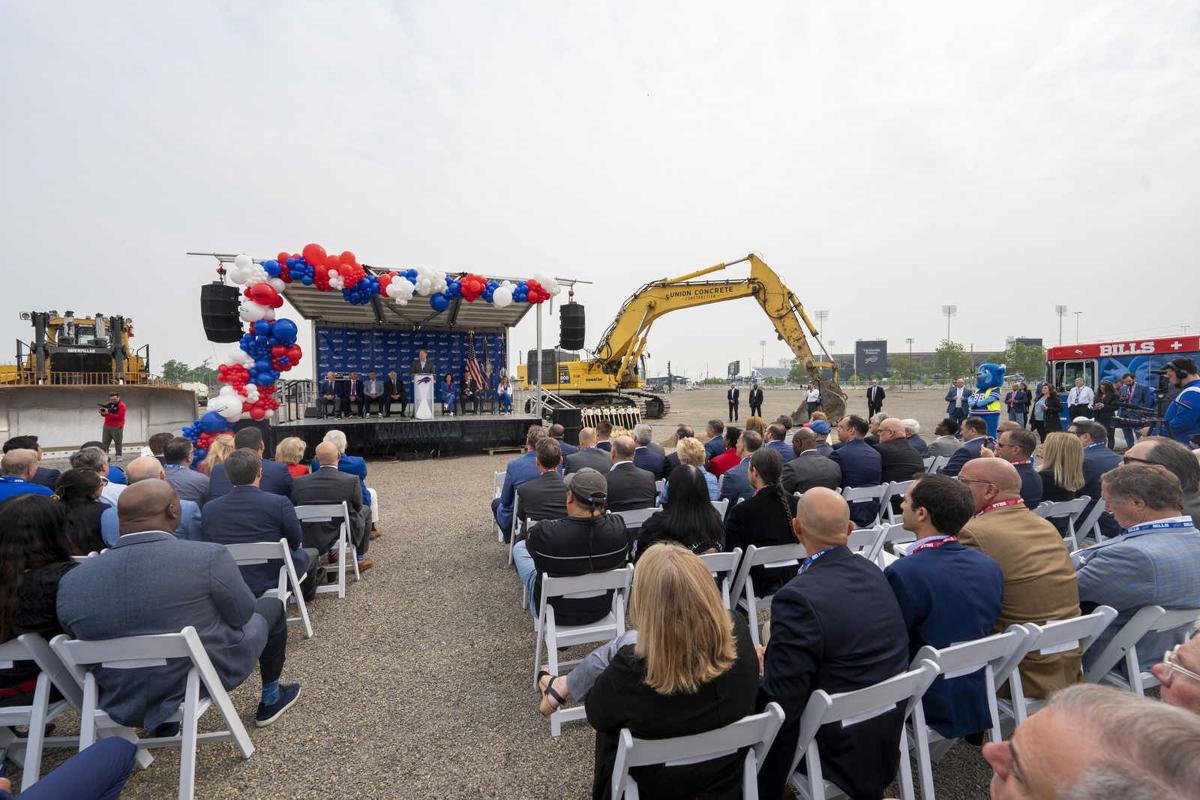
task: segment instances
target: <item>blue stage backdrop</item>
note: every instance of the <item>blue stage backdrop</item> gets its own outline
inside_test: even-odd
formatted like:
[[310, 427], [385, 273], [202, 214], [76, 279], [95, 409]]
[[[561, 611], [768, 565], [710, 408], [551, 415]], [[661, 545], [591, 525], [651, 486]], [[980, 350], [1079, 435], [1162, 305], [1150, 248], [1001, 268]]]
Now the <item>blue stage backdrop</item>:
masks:
[[[464, 331], [441, 331], [340, 327], [318, 325], [315, 330], [316, 346], [316, 374], [318, 380], [328, 372], [343, 373], [357, 371], [364, 377], [372, 368], [383, 378], [391, 370], [397, 371], [401, 379], [409, 383], [411, 392], [411, 366], [420, 349], [426, 349], [438, 372], [437, 400], [442, 398], [442, 383], [447, 372], [453, 373], [456, 383], [463, 377], [468, 351], [468, 333]], [[490, 358], [497, 380], [501, 369], [506, 367], [505, 333], [498, 331], [476, 331], [474, 338], [476, 353], [482, 369]]]

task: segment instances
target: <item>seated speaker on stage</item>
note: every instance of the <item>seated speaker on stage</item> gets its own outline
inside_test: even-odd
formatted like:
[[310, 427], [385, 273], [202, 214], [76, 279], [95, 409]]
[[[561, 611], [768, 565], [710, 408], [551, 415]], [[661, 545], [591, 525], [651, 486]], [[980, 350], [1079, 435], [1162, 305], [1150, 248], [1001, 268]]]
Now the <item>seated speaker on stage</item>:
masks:
[[346, 393], [345, 412], [346, 415], [356, 414], [363, 417], [364, 411], [364, 404], [363, 383], [359, 376], [359, 372], [351, 371], [348, 376]]
[[512, 412], [513, 393], [511, 385], [507, 376], [505, 376], [500, 379], [497, 390], [500, 406], [500, 413], [508, 413]]
[[443, 411], [443, 415], [450, 416], [454, 416], [455, 406], [458, 396], [457, 386], [451, 373], [446, 373], [441, 387], [443, 395], [442, 399]]
[[465, 415], [468, 404], [470, 405], [473, 414], [479, 414], [479, 402], [481, 394], [480, 388], [472, 375], [468, 371], [464, 373], [460, 386], [459, 407], [459, 415]]
[[318, 407], [319, 416], [323, 417], [336, 415], [340, 416], [342, 411], [340, 383], [335, 377], [335, 373], [329, 370], [321, 382], [319, 390]]
[[[372, 413], [383, 415], [385, 402], [384, 387], [384, 382], [379, 379], [375, 370], [369, 370], [367, 379], [362, 382], [364, 416]], [[373, 406], [376, 410], [372, 411]]]
[[405, 382], [400, 379], [397, 372], [393, 370], [389, 372], [384, 384], [383, 415], [388, 418], [391, 414], [392, 406], [397, 403], [401, 406], [399, 413], [401, 417], [406, 415], [407, 400]]

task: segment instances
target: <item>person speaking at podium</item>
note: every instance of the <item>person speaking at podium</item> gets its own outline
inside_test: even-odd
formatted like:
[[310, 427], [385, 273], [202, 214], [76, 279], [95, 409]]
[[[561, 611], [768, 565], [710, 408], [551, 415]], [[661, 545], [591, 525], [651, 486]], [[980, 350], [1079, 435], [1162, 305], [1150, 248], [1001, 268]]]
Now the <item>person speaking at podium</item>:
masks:
[[413, 397], [414, 401], [414, 418], [427, 420], [433, 418], [433, 406], [436, 370], [433, 362], [424, 348], [418, 351], [418, 358], [413, 361], [412, 368], [414, 387]]

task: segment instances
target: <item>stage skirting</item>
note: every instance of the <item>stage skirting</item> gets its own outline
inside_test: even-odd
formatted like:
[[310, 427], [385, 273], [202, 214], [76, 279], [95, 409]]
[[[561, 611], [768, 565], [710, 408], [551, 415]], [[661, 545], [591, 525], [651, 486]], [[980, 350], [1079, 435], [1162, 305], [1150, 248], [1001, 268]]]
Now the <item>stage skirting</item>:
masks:
[[432, 456], [482, 453], [490, 448], [523, 447], [528, 428], [539, 420], [535, 415], [471, 415], [418, 420], [396, 417], [382, 418], [307, 419], [271, 425], [275, 443], [289, 436], [296, 436], [305, 441], [310, 450], [322, 441], [327, 431], [335, 429], [343, 431], [348, 439], [348, 451], [353, 455], [412, 455]]

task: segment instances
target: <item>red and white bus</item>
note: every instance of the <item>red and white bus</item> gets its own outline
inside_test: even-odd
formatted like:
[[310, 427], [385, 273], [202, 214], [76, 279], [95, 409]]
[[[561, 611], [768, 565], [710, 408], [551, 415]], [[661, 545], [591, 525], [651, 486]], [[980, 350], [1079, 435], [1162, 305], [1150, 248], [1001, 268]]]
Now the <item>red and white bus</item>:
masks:
[[1162, 338], [1121, 340], [1058, 346], [1047, 348], [1047, 376], [1059, 390], [1069, 389], [1077, 378], [1083, 378], [1086, 385], [1095, 388], [1102, 381], [1107, 380], [1118, 386], [1121, 379], [1126, 373], [1133, 373], [1138, 383], [1155, 387], [1158, 382], [1157, 376], [1166, 362], [1181, 356], [1200, 361], [1200, 337], [1195, 334]]

